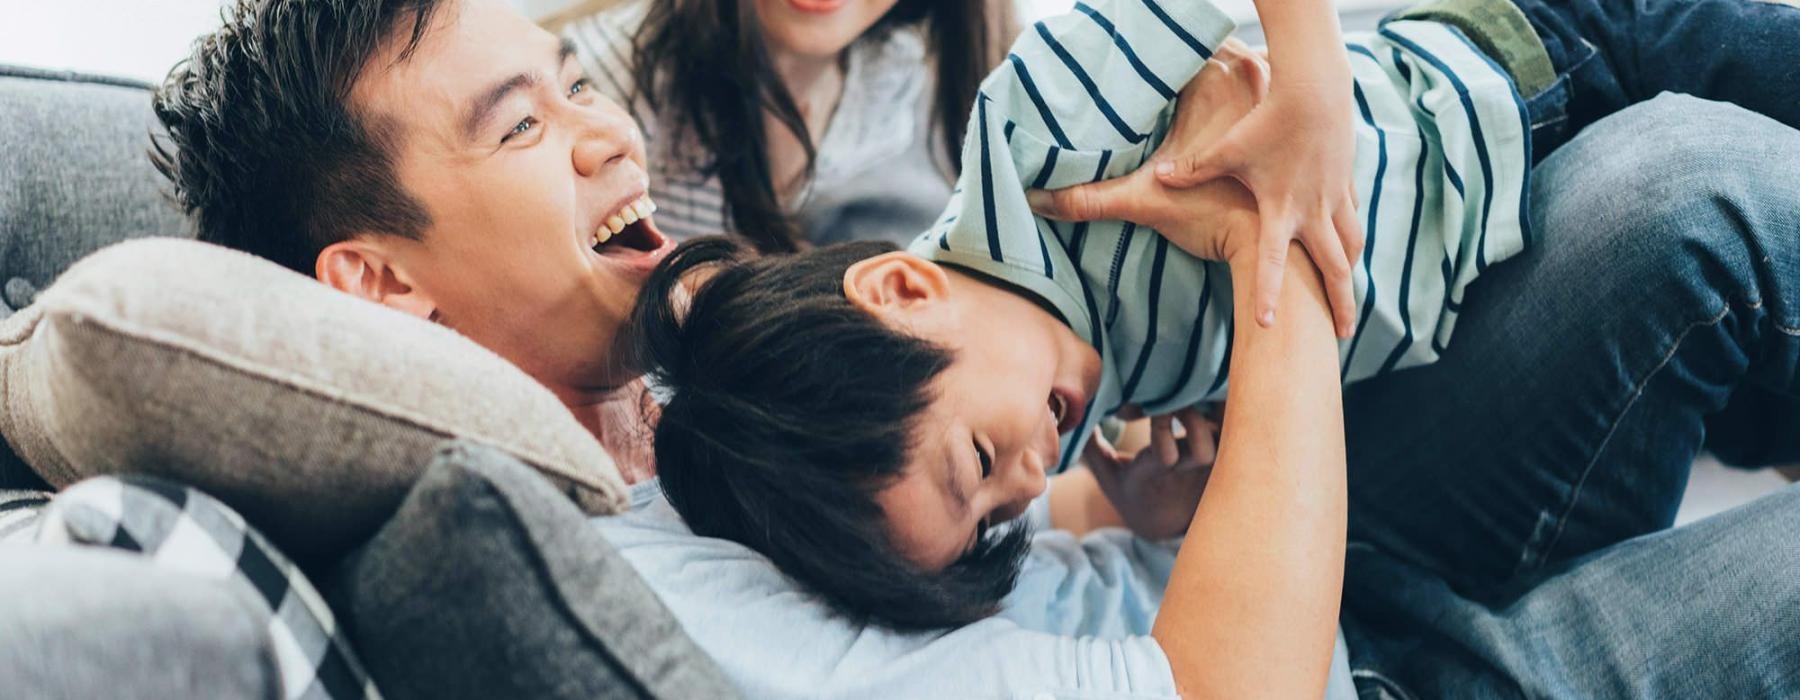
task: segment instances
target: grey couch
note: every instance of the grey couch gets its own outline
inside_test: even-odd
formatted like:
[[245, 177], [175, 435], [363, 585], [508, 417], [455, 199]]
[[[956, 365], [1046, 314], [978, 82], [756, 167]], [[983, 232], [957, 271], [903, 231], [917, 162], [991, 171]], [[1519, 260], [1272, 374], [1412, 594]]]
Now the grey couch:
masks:
[[[38, 292], [74, 261], [107, 244], [138, 236], [191, 236], [192, 228], [163, 194], [160, 181], [145, 153], [154, 118], [148, 106], [150, 85], [128, 80], [0, 65], [0, 318], [30, 304]], [[5, 445], [0, 445], [0, 488], [45, 487]]]
[[[388, 524], [357, 549], [304, 572], [326, 596], [381, 694], [390, 697], [727, 697], [735, 694], [710, 661], [689, 641], [661, 603], [577, 509], [531, 469], [504, 454], [453, 442], [445, 446]], [[12, 542], [0, 543], [0, 683], [0, 696], [17, 697], [279, 697], [283, 689], [274, 660], [279, 651], [258, 622], [277, 616], [254, 592], [156, 567], [145, 558], [101, 548], [18, 543], [25, 521], [12, 516]], [[169, 201], [146, 155], [154, 122], [149, 106], [151, 85], [113, 78], [0, 66], [0, 319], [24, 307], [74, 261], [107, 244], [139, 236], [192, 237], [191, 225]], [[0, 516], [41, 506], [42, 497], [8, 501], [4, 494], [50, 489], [0, 440]]]

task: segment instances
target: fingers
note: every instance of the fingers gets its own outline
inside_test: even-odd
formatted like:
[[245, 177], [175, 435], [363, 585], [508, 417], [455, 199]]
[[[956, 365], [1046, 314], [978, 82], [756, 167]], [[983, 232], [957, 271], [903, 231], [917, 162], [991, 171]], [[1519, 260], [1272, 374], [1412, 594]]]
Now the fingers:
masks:
[[1133, 220], [1138, 212], [1132, 206], [1145, 198], [1130, 196], [1126, 190], [1130, 183], [1130, 175], [1056, 190], [1029, 190], [1026, 194], [1028, 205], [1038, 215], [1053, 219], [1068, 221], [1090, 221], [1104, 219]]
[[1340, 236], [1332, 222], [1322, 218], [1307, 227], [1302, 234], [1302, 241], [1308, 253], [1321, 273], [1328, 302], [1332, 310], [1336, 334], [1341, 338], [1348, 338], [1353, 328], [1356, 312], [1351, 267]]
[[1253, 282], [1253, 300], [1257, 323], [1265, 328], [1272, 327], [1285, 274], [1286, 257], [1291, 236], [1285, 217], [1265, 215], [1262, 221], [1262, 230], [1259, 237], [1255, 278]]
[[1203, 411], [1195, 408], [1189, 408], [1179, 412], [1178, 417], [1188, 433], [1183, 441], [1183, 454], [1179, 465], [1184, 468], [1199, 468], [1208, 467], [1216, 461], [1218, 423]]
[[1176, 466], [1181, 457], [1181, 448], [1174, 433], [1175, 414], [1168, 414], [1150, 418], [1152, 438], [1151, 446], [1163, 466], [1168, 467]]
[[1362, 256], [1366, 241], [1357, 197], [1353, 189], [1349, 196], [1349, 205], [1339, 207], [1333, 214], [1333, 222], [1347, 255], [1353, 267]]
[[1337, 297], [1332, 297], [1332, 317], [1337, 323], [1337, 338], [1347, 338], [1355, 332], [1355, 266], [1363, 257], [1363, 222], [1352, 207], [1340, 207], [1332, 216], [1332, 224], [1337, 231], [1337, 242], [1343, 249], [1348, 267], [1345, 271], [1345, 285], [1343, 289], [1343, 306], [1337, 306]]
[[1240, 169], [1241, 162], [1227, 142], [1214, 146], [1196, 154], [1179, 154], [1171, 158], [1156, 163], [1156, 179], [1165, 186], [1180, 189], [1185, 189], [1216, 178], [1231, 175]]
[[1120, 457], [1112, 445], [1097, 427], [1093, 432], [1083, 451], [1083, 459], [1090, 469], [1099, 474], [1115, 472], [1122, 466]]

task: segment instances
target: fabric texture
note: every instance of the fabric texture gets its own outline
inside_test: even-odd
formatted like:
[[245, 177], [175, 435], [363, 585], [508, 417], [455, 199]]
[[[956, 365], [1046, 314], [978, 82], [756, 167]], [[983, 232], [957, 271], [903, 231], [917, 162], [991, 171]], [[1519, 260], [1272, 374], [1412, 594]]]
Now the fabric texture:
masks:
[[[594, 525], [655, 589], [696, 642], [749, 697], [761, 699], [972, 698], [1003, 700], [1171, 700], [1178, 697], [1168, 659], [1150, 633], [1178, 550], [1170, 543], [1151, 543], [1113, 527], [1078, 538], [1062, 531], [1037, 532], [1017, 583], [997, 616], [958, 628], [914, 633], [855, 623], [842, 617], [759, 554], [733, 541], [695, 536], [675, 512], [654, 480], [633, 485], [631, 513], [594, 518]], [[1341, 637], [1325, 695], [1334, 700], [1356, 697]], [[1042, 497], [1024, 517], [1043, 522], [1048, 510]]]
[[[925, 229], [950, 195], [950, 171], [931, 109], [935, 88], [925, 43], [919, 31], [904, 29], [858, 41], [847, 49], [843, 92], [823, 134], [812, 135], [818, 144], [814, 177], [786, 205], [800, 223], [807, 242], [820, 245], [844, 241], [878, 239], [903, 244]], [[678, 141], [674, 115], [658, 114], [636, 94], [632, 81], [633, 41], [649, 3], [638, 0], [571, 22], [560, 31], [576, 47], [578, 57], [600, 92], [631, 110], [644, 131], [651, 166], [649, 192], [658, 205], [657, 225], [677, 240], [732, 231], [721, 183], [694, 144]]]
[[[1073, 462], [1095, 423], [1130, 403], [1153, 415], [1224, 398], [1233, 324], [1232, 283], [1227, 264], [1195, 259], [1152, 230], [1121, 221], [1057, 222], [1035, 217], [1023, 195], [1027, 188], [1058, 188], [1125, 175], [1145, 163], [1168, 130], [1176, 91], [1199, 71], [1233, 26], [1214, 6], [1116, 0], [1078, 5], [1071, 13], [1040, 22], [1016, 43], [1006, 65], [985, 80], [965, 148], [962, 178], [940, 221], [910, 246], [912, 253], [1006, 282], [1054, 308], [1102, 357], [1101, 381], [1078, 427], [1064, 436], [1062, 469]], [[1508, 75], [1452, 28], [1437, 23], [1400, 21], [1349, 42], [1358, 115], [1355, 175], [1368, 244], [1352, 272], [1359, 314], [1353, 337], [1339, 346], [1346, 382], [1432, 362], [1450, 341], [1463, 292], [1488, 266], [1520, 252], [1530, 236], [1523, 218], [1530, 152], [1524, 106]]]
[[1793, 56], [1800, 52], [1800, 3], [1733, 0], [1511, 0], [1531, 21], [1559, 75], [1556, 84], [1531, 100], [1535, 157], [1541, 159], [1595, 121], [1668, 91], [1733, 104], [1770, 117], [1790, 127], [1800, 129], [1800, 72], [1792, 68]]
[[44, 492], [25, 490], [0, 490], [0, 543], [14, 540], [29, 539], [34, 531], [33, 527], [41, 510], [48, 504], [51, 494]]
[[[164, 195], [162, 180], [145, 156], [156, 123], [150, 108], [151, 85], [136, 81], [0, 64], [0, 320], [25, 307], [71, 262], [104, 245], [137, 236], [192, 236], [192, 227]], [[48, 487], [4, 444], [0, 442], [0, 488], [44, 489]]]
[[590, 512], [611, 512], [624, 504], [624, 485], [606, 452], [551, 393], [512, 364], [449, 329], [331, 290], [315, 281], [243, 253], [193, 241], [152, 239], [124, 242], [92, 255], [66, 272], [32, 307], [0, 323], [0, 372], [6, 394], [0, 402], [0, 433], [46, 481], [61, 487], [95, 474], [156, 473], [202, 489], [231, 505], [302, 562], [320, 554], [336, 555], [373, 533], [397, 505], [443, 438], [464, 437], [504, 449], [543, 471]]
[[1551, 86], [1557, 75], [1543, 43], [1522, 11], [1510, 0], [1429, 0], [1391, 15], [1391, 19], [1435, 21], [1456, 27], [1485, 54], [1501, 65], [1512, 78], [1519, 92], [1524, 96], [1536, 95]]
[[156, 700], [179, 698], [233, 698], [267, 700], [282, 698], [275, 656], [264, 622], [269, 612], [253, 593], [223, 580], [163, 568], [140, 556], [97, 547], [56, 547], [33, 544], [0, 544], [0, 657], [0, 695], [10, 698]]
[[282, 697], [292, 699], [379, 698], [319, 593], [287, 559], [226, 506], [196, 490], [151, 477], [127, 476], [90, 479], [62, 491], [43, 515], [36, 539], [45, 544], [79, 544], [111, 548], [140, 554], [159, 568], [226, 583], [261, 602], [260, 615], [279, 673]]
[[374, 539], [336, 569], [331, 599], [352, 620], [353, 638], [376, 678], [395, 698], [666, 698], [672, 700], [736, 696], [710, 660], [696, 648], [652, 592], [606, 539], [589, 526], [581, 513], [523, 465], [501, 451], [457, 441], [441, 449], [396, 514]]
[[1350, 512], [1344, 624], [1360, 685], [1375, 697], [1697, 698], [1800, 698], [1800, 547], [1800, 492], [1792, 489], [1691, 525], [1670, 529], [1703, 441], [1745, 456], [1794, 461], [1794, 446], [1753, 440], [1743, 451], [1706, 429], [1712, 419], [1748, 399], [1773, 437], [1800, 434], [1800, 411], [1765, 402], [1768, 396], [1800, 397], [1800, 158], [1800, 132], [1732, 105], [1667, 94], [1599, 121], [1543, 162], [1534, 175], [1532, 215], [1542, 236], [1531, 251], [1493, 270], [1471, 292], [1456, 343], [1437, 364], [1348, 387], [1345, 397]]
[[156, 122], [150, 108], [151, 86], [137, 81], [0, 65], [0, 301], [10, 312], [23, 308], [68, 265], [94, 249], [132, 236], [191, 236], [191, 225], [165, 195], [162, 181], [146, 155]]

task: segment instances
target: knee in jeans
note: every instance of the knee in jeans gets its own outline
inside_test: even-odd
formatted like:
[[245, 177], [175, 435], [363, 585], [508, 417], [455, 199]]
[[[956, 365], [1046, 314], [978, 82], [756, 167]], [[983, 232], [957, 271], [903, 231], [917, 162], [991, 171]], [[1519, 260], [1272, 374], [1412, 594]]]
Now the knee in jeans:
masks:
[[[1795, 221], [1800, 221], [1800, 133], [1739, 107], [1683, 95], [1665, 94], [1596, 123], [1546, 160], [1533, 175], [1534, 224], [1538, 230], [1584, 250], [1584, 257], [1654, 273], [1682, 249], [1703, 257], [1740, 258], [1745, 247], [1766, 250], [1772, 241], [1750, 241], [1751, 235], [1796, 235]], [[1775, 248], [1800, 248], [1800, 239]]]

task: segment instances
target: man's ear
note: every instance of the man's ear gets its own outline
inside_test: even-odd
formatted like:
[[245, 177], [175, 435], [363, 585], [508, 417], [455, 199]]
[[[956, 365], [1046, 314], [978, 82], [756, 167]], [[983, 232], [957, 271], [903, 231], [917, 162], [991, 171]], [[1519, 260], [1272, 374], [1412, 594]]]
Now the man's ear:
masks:
[[428, 320], [435, 319], [437, 309], [430, 297], [412, 283], [410, 276], [395, 264], [391, 250], [368, 237], [357, 237], [330, 245], [320, 252], [315, 262], [315, 276], [326, 285], [361, 298]]
[[843, 282], [846, 296], [852, 304], [871, 314], [897, 321], [913, 317], [920, 312], [935, 308], [950, 295], [950, 286], [947, 272], [937, 264], [903, 251], [896, 251], [858, 261], [846, 269]]

